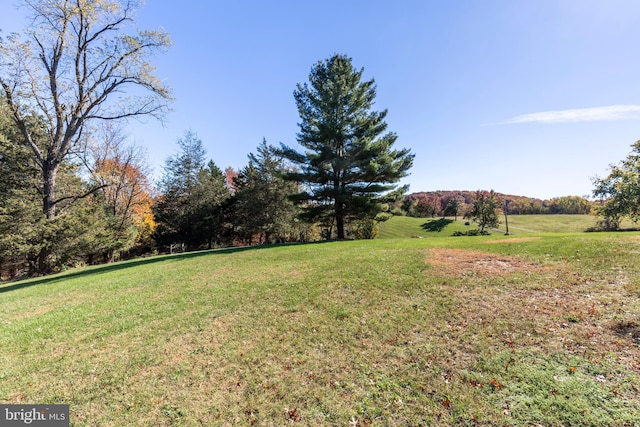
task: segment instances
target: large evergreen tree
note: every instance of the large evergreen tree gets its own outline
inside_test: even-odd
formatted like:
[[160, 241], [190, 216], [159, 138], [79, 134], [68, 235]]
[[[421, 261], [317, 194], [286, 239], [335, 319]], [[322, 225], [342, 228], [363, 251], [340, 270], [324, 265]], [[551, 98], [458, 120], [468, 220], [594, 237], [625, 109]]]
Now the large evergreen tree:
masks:
[[[90, 196], [78, 200], [76, 195], [86, 193], [89, 185], [77, 175], [77, 166], [67, 160], [60, 164], [58, 175], [59, 212], [54, 219], [48, 221], [42, 210], [42, 202], [38, 168], [24, 142], [24, 137], [13, 121], [9, 119], [6, 105], [0, 102], [0, 277], [12, 277], [25, 273], [48, 272], [62, 266], [79, 262], [90, 262], [114, 243], [113, 239], [106, 231], [104, 210], [100, 200]], [[30, 126], [32, 130], [42, 127], [37, 116], [30, 116]], [[49, 254], [46, 266], [42, 262], [41, 253]]]
[[284, 156], [300, 168], [300, 172], [289, 174], [290, 178], [306, 185], [305, 190], [297, 195], [295, 199], [305, 203], [306, 219], [326, 222], [328, 218], [335, 224], [338, 239], [345, 238], [345, 223], [356, 219], [373, 218], [381, 210], [381, 205], [394, 190], [401, 192], [406, 189], [398, 189], [396, 183], [407, 175], [415, 156], [407, 149], [393, 150], [397, 137], [393, 132], [386, 132], [387, 126], [385, 119], [388, 110], [377, 112], [372, 110], [376, 92], [375, 80], [362, 81], [363, 69], [355, 69], [350, 58], [344, 55], [335, 55], [314, 65], [309, 76], [309, 83], [298, 84], [294, 96], [301, 120], [297, 141], [306, 150], [302, 153], [283, 145]]
[[34, 251], [34, 245], [37, 238], [36, 229], [41, 218], [41, 210], [36, 190], [37, 170], [30, 160], [28, 149], [22, 144], [19, 130], [9, 116], [9, 112], [0, 101], [0, 278], [4, 276], [13, 277], [20, 273], [25, 265], [28, 255]]

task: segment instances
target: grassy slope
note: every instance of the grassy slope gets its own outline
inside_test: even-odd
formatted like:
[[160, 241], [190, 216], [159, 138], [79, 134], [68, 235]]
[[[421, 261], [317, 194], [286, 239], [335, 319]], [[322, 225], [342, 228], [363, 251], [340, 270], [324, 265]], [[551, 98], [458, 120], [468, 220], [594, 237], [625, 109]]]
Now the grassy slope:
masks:
[[9, 284], [0, 288], [0, 402], [69, 403], [74, 425], [334, 425], [533, 425], [638, 425], [640, 421], [640, 280], [640, 234], [547, 234], [531, 239], [498, 236], [464, 238], [397, 239], [300, 245], [197, 253], [149, 259], [70, 272], [59, 276]]
[[[451, 218], [444, 219], [440, 218], [418, 218], [402, 216], [396, 216], [380, 224], [379, 229], [379, 238], [385, 239], [390, 238], [405, 238], [416, 237], [425, 238], [450, 236], [453, 232], [458, 231], [465, 232], [470, 228], [464, 225], [465, 220], [458, 218], [456, 222]], [[434, 225], [431, 229], [428, 225]]]
[[[592, 215], [511, 215], [509, 218], [510, 233], [515, 234], [542, 233], [553, 232], [551, 233], [570, 232], [582, 232], [587, 229], [595, 226], [599, 217]], [[501, 218], [500, 230], [505, 230], [504, 218]]]
[[[517, 235], [529, 235], [539, 233], [579, 233], [596, 225], [598, 217], [591, 215], [511, 215], [508, 217], [510, 234]], [[438, 237], [449, 236], [456, 231], [464, 232], [471, 228], [478, 228], [464, 226], [465, 220], [459, 217], [457, 222], [450, 222], [441, 229], [437, 227], [429, 227], [430, 224], [452, 221], [452, 217], [445, 220], [441, 218], [414, 218], [397, 216], [380, 225], [379, 238], [429, 237]], [[637, 227], [638, 225], [628, 220], [624, 220], [620, 227], [625, 228]], [[501, 232], [506, 231], [504, 217], [500, 217], [501, 222], [498, 228]]]

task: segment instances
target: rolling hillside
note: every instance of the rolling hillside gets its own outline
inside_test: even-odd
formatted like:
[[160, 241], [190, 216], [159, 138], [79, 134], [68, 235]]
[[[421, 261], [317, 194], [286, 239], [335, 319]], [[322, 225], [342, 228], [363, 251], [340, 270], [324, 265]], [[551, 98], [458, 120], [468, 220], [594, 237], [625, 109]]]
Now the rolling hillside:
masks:
[[[465, 232], [470, 229], [477, 228], [473, 226], [465, 226], [465, 220], [459, 217], [457, 221], [453, 221], [453, 217], [441, 218], [420, 218], [396, 216], [380, 225], [379, 238], [438, 237], [450, 236], [457, 231]], [[542, 215], [508, 215], [510, 235], [528, 235], [542, 233], [580, 233], [596, 225], [598, 217], [591, 215], [558, 215], [546, 214]], [[639, 225], [625, 218], [620, 226], [625, 229], [636, 229]], [[501, 217], [501, 222], [497, 230], [493, 230], [496, 235], [506, 232], [504, 217]]]
[[[233, 249], [152, 258], [71, 271], [58, 275], [0, 286], [0, 347], [0, 402], [69, 403], [73, 426], [172, 425], [373, 425], [637, 425], [640, 419], [640, 257], [640, 234], [555, 234], [543, 235], [408, 239], [391, 238], [376, 240]], [[400, 225], [425, 233], [418, 221], [411, 223], [409, 218], [395, 218], [384, 226]]]

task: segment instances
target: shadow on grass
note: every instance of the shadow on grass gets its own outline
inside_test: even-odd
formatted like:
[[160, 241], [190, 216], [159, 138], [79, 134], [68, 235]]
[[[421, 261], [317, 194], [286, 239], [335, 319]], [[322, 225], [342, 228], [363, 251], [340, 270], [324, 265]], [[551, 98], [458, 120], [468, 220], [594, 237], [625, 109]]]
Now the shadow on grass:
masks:
[[635, 343], [640, 344], [640, 324], [633, 321], [620, 321], [614, 324], [612, 328], [617, 335], [624, 338], [631, 339]]
[[37, 285], [49, 284], [62, 281], [73, 278], [96, 275], [138, 266], [147, 265], [174, 260], [178, 261], [210, 255], [220, 255], [250, 251], [274, 247], [309, 244], [326, 243], [324, 242], [314, 242], [310, 243], [296, 243], [282, 244], [262, 245], [206, 250], [167, 255], [162, 255], [125, 261], [102, 265], [86, 267], [76, 271], [57, 273], [50, 276], [19, 280], [19, 281], [4, 286], [0, 285], [0, 294]]
[[434, 232], [441, 232], [446, 226], [454, 221], [450, 219], [444, 218], [440, 218], [436, 220], [432, 218], [432, 220], [421, 225], [421, 226], [425, 231]]

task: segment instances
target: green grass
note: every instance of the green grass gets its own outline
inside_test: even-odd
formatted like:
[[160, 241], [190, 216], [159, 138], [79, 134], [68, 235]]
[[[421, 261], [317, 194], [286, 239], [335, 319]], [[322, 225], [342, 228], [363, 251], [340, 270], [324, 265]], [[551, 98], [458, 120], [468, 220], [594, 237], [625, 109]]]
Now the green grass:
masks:
[[450, 224], [441, 233], [422, 230], [423, 219], [416, 232], [439, 237], [326, 243], [215, 251], [151, 258], [67, 272], [56, 276], [10, 283], [0, 287], [0, 403], [69, 403], [73, 426], [317, 425], [488, 425], [593, 425], [640, 426], [640, 233], [549, 234], [520, 236], [448, 237]]
[[[459, 217], [456, 222], [452, 218], [419, 218], [396, 216], [380, 224], [379, 238], [431, 237], [449, 236], [456, 231], [464, 231], [478, 227], [474, 225], [464, 226], [465, 220]], [[592, 215], [510, 215], [508, 218], [510, 235], [529, 235], [541, 233], [580, 233], [591, 227], [595, 227], [599, 217]], [[497, 231], [494, 231], [495, 235], [506, 231], [506, 225], [503, 216]], [[626, 219], [621, 225], [622, 228], [638, 227], [638, 225]], [[429, 224], [434, 224], [439, 222], [443, 223], [444, 227], [429, 227]]]
[[466, 221], [459, 217], [455, 222], [453, 218], [419, 218], [403, 216], [395, 216], [379, 225], [379, 238], [385, 239], [390, 238], [426, 238], [450, 236], [453, 232], [458, 231], [466, 232], [470, 227], [464, 225]]
[[[583, 232], [588, 228], [596, 226], [599, 217], [592, 215], [512, 215], [508, 217], [510, 233], [517, 234], [544, 233], [576, 233]], [[502, 219], [499, 229], [504, 231], [505, 227], [504, 218], [500, 218]]]

